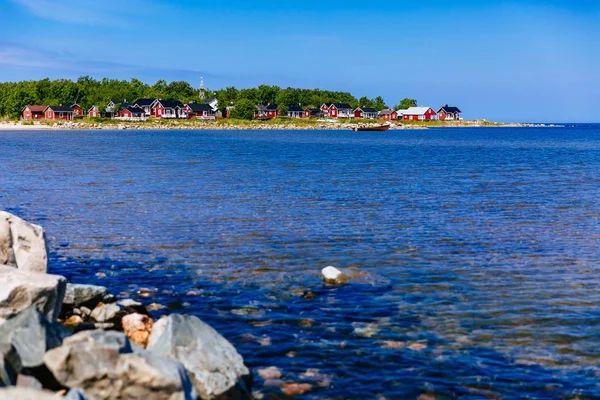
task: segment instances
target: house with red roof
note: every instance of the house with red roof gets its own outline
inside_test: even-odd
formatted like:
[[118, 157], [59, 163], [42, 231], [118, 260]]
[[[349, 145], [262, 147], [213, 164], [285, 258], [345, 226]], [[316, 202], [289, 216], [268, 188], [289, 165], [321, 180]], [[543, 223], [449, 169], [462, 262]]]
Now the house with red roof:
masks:
[[33, 105], [26, 105], [22, 111], [22, 119], [27, 121], [34, 120], [44, 120], [45, 118], [45, 114], [44, 112], [46, 108], [46, 106]]
[[208, 120], [212, 120], [216, 119], [216, 112], [211, 105], [204, 103], [192, 103], [184, 105], [184, 106], [181, 112], [181, 116], [190, 119], [194, 118], [199, 119]]
[[102, 116], [100, 110], [98, 106], [93, 105], [88, 111], [87, 116], [90, 118], [98, 118]]
[[71, 105], [71, 109], [72, 109], [74, 113], [74, 117], [82, 117], [83, 115], [83, 111], [81, 107], [76, 103], [75, 103]]

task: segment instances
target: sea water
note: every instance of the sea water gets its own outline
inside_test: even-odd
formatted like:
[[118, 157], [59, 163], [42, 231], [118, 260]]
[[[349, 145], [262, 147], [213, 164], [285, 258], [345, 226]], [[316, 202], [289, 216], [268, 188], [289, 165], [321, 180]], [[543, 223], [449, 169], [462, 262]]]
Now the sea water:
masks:
[[[166, 306], [152, 316], [176, 312], [193, 313], [212, 325], [236, 346], [255, 375], [254, 390], [269, 396], [280, 393], [279, 382], [266, 382], [255, 373], [262, 367], [277, 366], [284, 382], [307, 382], [313, 386], [305, 398], [415, 398], [424, 394], [437, 398], [600, 398], [600, 126], [576, 126], [560, 128], [440, 129], [380, 133], [332, 131], [0, 131], [0, 207], [46, 228], [49, 240], [51, 271], [76, 282], [105, 285], [115, 295]], [[346, 270], [353, 278], [344, 286], [325, 286], [319, 271], [328, 264]]]

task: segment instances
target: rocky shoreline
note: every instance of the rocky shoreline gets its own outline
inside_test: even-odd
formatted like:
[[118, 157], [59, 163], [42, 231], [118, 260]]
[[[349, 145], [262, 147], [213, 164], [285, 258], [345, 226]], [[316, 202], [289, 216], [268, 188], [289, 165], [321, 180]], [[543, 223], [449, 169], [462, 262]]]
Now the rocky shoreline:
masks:
[[[108, 123], [81, 121], [61, 121], [50, 124], [40, 122], [26, 123], [19, 122], [0, 122], [0, 130], [27, 130], [46, 129], [69, 130], [350, 130], [358, 125], [354, 123], [320, 123], [310, 124], [287, 122], [289, 123], [268, 123], [257, 121], [248, 121], [244, 123], [223, 123], [211, 121], [156, 121], [134, 122], [122, 122]], [[452, 123], [429, 125], [404, 124], [400, 122], [393, 122], [389, 130], [420, 130], [434, 128], [504, 127], [520, 127], [524, 128], [545, 127], [560, 127], [554, 124], [506, 123], [490, 123], [486, 121], [465, 121], [458, 123]], [[381, 122], [370, 123], [366, 122], [360, 126], [379, 126]]]
[[172, 314], [154, 321], [148, 312], [164, 307], [156, 303], [146, 306], [132, 299], [117, 300], [105, 287], [67, 282], [63, 276], [48, 274], [48, 253], [44, 229], [0, 210], [0, 399], [66, 399], [70, 400], [155, 399], [164, 400], [223, 399], [252, 399], [252, 373], [234, 346], [210, 326], [195, 316]]

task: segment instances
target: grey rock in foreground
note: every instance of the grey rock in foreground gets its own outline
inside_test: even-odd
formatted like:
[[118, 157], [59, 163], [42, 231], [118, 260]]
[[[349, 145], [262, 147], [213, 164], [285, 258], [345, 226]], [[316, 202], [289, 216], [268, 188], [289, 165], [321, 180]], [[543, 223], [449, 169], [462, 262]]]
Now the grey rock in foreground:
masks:
[[0, 210], [0, 264], [3, 264], [27, 271], [45, 273], [47, 272], [48, 255], [45, 234], [44, 230], [40, 226], [29, 223], [16, 216]]
[[21, 361], [15, 348], [10, 343], [0, 343], [0, 387], [5, 386], [13, 386], [16, 384], [18, 373], [21, 369]]
[[67, 283], [66, 290], [63, 302], [64, 306], [77, 307], [91, 303], [97, 304], [100, 301], [108, 294], [107, 288], [100, 286], [85, 284], [75, 284]]
[[245, 365], [242, 357], [237, 351], [234, 346], [210, 326], [196, 317], [177, 314], [173, 314], [166, 318], [162, 318], [154, 324], [153, 331], [147, 349], [158, 355], [175, 359], [184, 365], [200, 397], [205, 400], [226, 398], [245, 399], [251, 398], [252, 375]]
[[85, 392], [80, 389], [71, 389], [67, 394], [64, 399], [65, 400], [90, 400], [85, 393]]
[[50, 392], [36, 389], [20, 387], [12, 387], [10, 388], [0, 389], [0, 400], [54, 400], [63, 399], [63, 397], [57, 394]]
[[20, 359], [21, 366], [27, 368], [37, 367], [43, 365], [44, 355], [46, 351], [61, 345], [62, 341], [71, 334], [68, 330], [58, 323], [46, 319], [34, 306], [5, 321], [0, 327], [0, 342], [13, 347], [16, 351]]
[[197, 396], [183, 366], [178, 362], [161, 357], [139, 349], [135, 353], [125, 333], [110, 331], [83, 331], [64, 340], [63, 345], [46, 353], [44, 360], [46, 365], [60, 384], [70, 388], [80, 388], [92, 399], [114, 400], [119, 399], [138, 400], [194, 400]]
[[17, 314], [33, 305], [37, 307], [40, 312], [50, 319], [56, 319], [61, 309], [66, 283], [65, 277], [25, 271], [5, 266], [0, 266], [0, 322]]

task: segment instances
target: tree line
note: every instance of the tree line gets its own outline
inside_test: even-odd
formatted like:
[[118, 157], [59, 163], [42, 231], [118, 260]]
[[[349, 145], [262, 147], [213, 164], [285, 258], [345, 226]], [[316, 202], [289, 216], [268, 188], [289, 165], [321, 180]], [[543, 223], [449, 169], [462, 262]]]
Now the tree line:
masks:
[[[199, 102], [199, 90], [194, 88], [187, 81], [174, 81], [169, 83], [162, 79], [151, 85], [137, 79], [125, 80], [110, 79], [106, 78], [99, 80], [84, 75], [75, 81], [62, 79], [57, 80], [43, 79], [44, 80], [0, 83], [0, 116], [18, 118], [26, 105], [62, 105], [78, 103], [85, 111], [95, 104], [103, 109], [109, 101], [121, 102], [125, 100], [132, 102], [140, 98], [158, 98], [179, 101], [183, 103]], [[239, 89], [231, 87], [213, 91], [205, 89], [206, 96], [216, 98], [220, 108], [239, 105], [240, 110], [247, 109], [250, 104], [279, 104], [281, 114], [285, 114], [290, 106], [298, 105], [304, 108], [317, 108], [324, 103], [347, 103], [353, 107], [370, 107], [380, 110], [388, 107], [382, 97], [378, 96], [372, 99], [365, 96], [357, 98], [348, 92], [315, 89], [281, 88], [277, 86], [261, 85], [254, 88]], [[415, 99], [403, 99], [394, 109], [407, 108], [417, 103]], [[247, 112], [239, 117], [248, 118]]]

